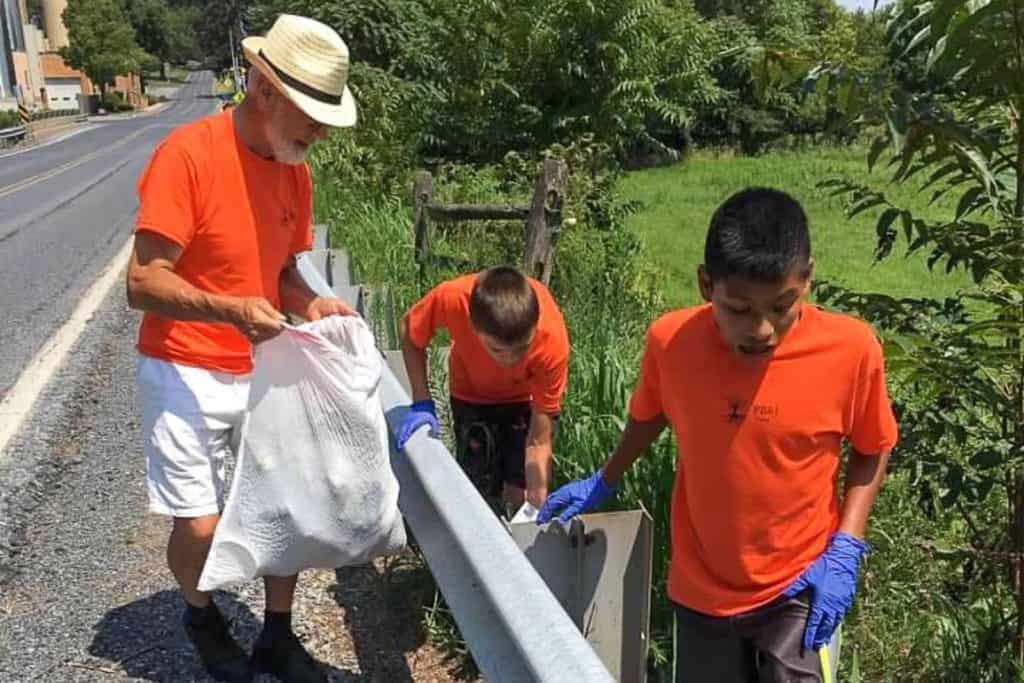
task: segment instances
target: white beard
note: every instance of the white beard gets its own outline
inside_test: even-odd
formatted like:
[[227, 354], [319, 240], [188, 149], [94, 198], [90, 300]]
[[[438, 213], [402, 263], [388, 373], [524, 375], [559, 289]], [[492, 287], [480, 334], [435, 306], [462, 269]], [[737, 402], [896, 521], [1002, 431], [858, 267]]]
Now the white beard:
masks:
[[289, 165], [301, 165], [306, 159], [308, 148], [299, 146], [293, 142], [282, 139], [272, 128], [268, 132], [268, 140], [270, 144], [274, 160]]
[[289, 165], [298, 165], [305, 162], [309, 148], [297, 144], [292, 140], [286, 139], [280, 132], [280, 127], [276, 124], [279, 118], [276, 111], [271, 114], [267, 122], [266, 133], [267, 140], [270, 145], [274, 160]]

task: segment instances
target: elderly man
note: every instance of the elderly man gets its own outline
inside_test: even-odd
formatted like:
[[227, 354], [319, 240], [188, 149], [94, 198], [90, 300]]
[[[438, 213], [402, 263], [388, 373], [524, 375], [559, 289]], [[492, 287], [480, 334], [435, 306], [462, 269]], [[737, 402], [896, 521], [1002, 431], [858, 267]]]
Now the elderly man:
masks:
[[294, 255], [311, 247], [312, 186], [305, 154], [332, 129], [356, 124], [356, 106], [347, 85], [348, 49], [334, 30], [313, 20], [283, 14], [265, 37], [247, 37], [242, 46], [251, 65], [246, 99], [237, 107], [174, 130], [157, 149], [138, 183], [140, 206], [127, 284], [130, 305], [145, 312], [139, 333], [137, 382], [142, 415], [150, 511], [174, 518], [166, 557], [185, 599], [184, 627], [209, 674], [219, 681], [250, 681], [256, 673], [272, 673], [286, 681], [325, 681], [325, 674], [291, 632], [291, 605], [297, 577], [265, 577], [266, 607], [264, 626], [250, 659], [244, 655], [210, 597], [196, 588], [223, 505], [224, 454], [237, 445], [247, 401], [252, 346], [279, 334], [286, 312], [311, 320], [354, 313], [343, 301], [315, 296], [297, 273]]

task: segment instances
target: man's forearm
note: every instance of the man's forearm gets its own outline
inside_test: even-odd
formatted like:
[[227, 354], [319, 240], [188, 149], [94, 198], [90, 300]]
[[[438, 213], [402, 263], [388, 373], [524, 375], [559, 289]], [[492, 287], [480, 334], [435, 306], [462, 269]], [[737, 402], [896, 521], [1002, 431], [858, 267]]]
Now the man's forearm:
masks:
[[852, 452], [848, 462], [846, 476], [846, 488], [843, 500], [839, 531], [843, 532], [858, 538], [864, 538], [868, 518], [878, 492], [885, 477], [889, 453], [876, 456], [868, 456]]
[[665, 417], [661, 415], [649, 421], [637, 421], [630, 417], [616, 448], [604, 467], [603, 477], [607, 483], [613, 486], [617, 485], [624, 474], [631, 466], [659, 436], [668, 424]]
[[151, 267], [138, 270], [135, 277], [130, 277], [128, 283], [128, 301], [133, 308], [156, 314], [169, 319], [226, 323], [233, 323], [238, 319], [239, 301], [236, 297], [208, 293], [190, 284], [171, 270], [160, 267]]
[[318, 295], [310, 289], [299, 273], [295, 265], [290, 265], [283, 270], [279, 278], [279, 288], [282, 313], [283, 312], [299, 316], [304, 318], [308, 317], [309, 306]]

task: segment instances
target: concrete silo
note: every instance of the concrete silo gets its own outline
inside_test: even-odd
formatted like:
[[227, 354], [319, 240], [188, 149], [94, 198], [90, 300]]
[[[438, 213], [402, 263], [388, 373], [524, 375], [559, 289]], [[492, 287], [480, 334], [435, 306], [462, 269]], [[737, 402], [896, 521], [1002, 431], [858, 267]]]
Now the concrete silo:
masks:
[[67, 4], [67, 0], [44, 0], [43, 5], [45, 31], [50, 45], [50, 49], [54, 51], [69, 44], [67, 30], [63, 21], [62, 14]]

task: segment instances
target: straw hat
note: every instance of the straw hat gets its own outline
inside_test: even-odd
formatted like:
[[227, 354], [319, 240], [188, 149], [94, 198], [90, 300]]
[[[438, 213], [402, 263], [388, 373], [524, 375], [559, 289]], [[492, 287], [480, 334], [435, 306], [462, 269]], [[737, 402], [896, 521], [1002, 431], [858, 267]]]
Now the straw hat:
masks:
[[334, 127], [349, 127], [355, 125], [357, 117], [355, 100], [346, 84], [349, 70], [349, 53], [346, 44], [334, 30], [318, 21], [298, 16], [282, 14], [275, 22], [265, 37], [255, 36], [245, 38], [242, 42], [243, 51], [249, 62], [259, 69], [276, 87], [307, 115], [322, 124]]

